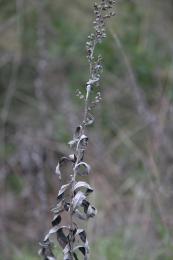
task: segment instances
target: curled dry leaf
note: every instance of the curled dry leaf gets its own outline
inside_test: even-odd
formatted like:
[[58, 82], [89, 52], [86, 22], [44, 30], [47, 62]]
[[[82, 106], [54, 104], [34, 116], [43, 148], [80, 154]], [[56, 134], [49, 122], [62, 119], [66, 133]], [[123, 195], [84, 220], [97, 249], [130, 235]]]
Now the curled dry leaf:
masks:
[[76, 159], [76, 155], [74, 154], [70, 154], [69, 157], [71, 161], [75, 163], [77, 158]]
[[61, 179], [62, 178], [61, 171], [60, 169], [63, 164], [70, 161], [73, 162], [75, 162], [75, 155], [70, 155], [67, 157], [62, 157], [59, 161], [56, 167], [55, 174], [58, 175], [59, 179]]
[[73, 215], [77, 217], [78, 219], [83, 220], [84, 220], [84, 221], [88, 219], [87, 215], [79, 210], [80, 209], [76, 209], [73, 213]]
[[95, 207], [91, 206], [89, 202], [86, 203], [86, 202], [84, 199], [81, 205], [82, 209], [83, 207], [83, 212], [77, 208], [73, 213], [78, 219], [83, 220], [88, 220], [89, 218], [93, 218], [97, 213], [97, 211]]
[[59, 225], [61, 221], [61, 216], [57, 214], [58, 215], [55, 215], [52, 221], [52, 225], [53, 227]]
[[[65, 226], [63, 226], [57, 230], [57, 239], [60, 245], [63, 249], [68, 245], [69, 240], [69, 236], [70, 228]], [[68, 234], [65, 234], [65, 231], [68, 231]]]
[[75, 252], [79, 250], [82, 254], [84, 256], [84, 260], [88, 260], [89, 258], [89, 248], [88, 248], [84, 246], [78, 245], [80, 246], [76, 246], [73, 250], [73, 252], [77, 253]]
[[39, 256], [40, 254], [43, 258], [44, 256], [44, 259], [51, 260], [56, 260], [56, 259], [52, 251], [52, 245], [49, 240], [49, 238], [46, 242], [40, 243], [41, 249], [39, 251]]
[[75, 191], [82, 188], [83, 190], [83, 188], [86, 189], [85, 194], [86, 195], [87, 195], [92, 192], [93, 192], [93, 190], [89, 184], [83, 181], [80, 181], [76, 183], [73, 189]]
[[91, 169], [90, 165], [85, 162], [81, 162], [77, 164], [76, 164], [74, 168], [74, 170], [75, 174], [81, 176], [85, 176], [89, 174]]
[[64, 255], [64, 260], [73, 260], [72, 253], [70, 251], [70, 246], [67, 244], [64, 249], [63, 251]]
[[60, 228], [59, 225], [55, 225], [57, 226], [52, 227], [47, 234], [44, 239], [44, 242], [47, 241], [52, 234], [57, 233], [57, 232]]
[[88, 144], [88, 137], [87, 136], [83, 134], [83, 136], [82, 134], [77, 144], [77, 150], [85, 150]]
[[77, 127], [73, 136], [73, 139], [70, 141], [68, 143], [73, 150], [76, 146], [81, 136], [83, 131], [83, 127], [81, 125]]
[[73, 138], [75, 139], [79, 139], [82, 134], [83, 130], [83, 127], [81, 125], [77, 127], [76, 128]]
[[58, 214], [64, 210], [64, 205], [63, 204], [64, 200], [62, 200], [58, 203], [57, 204], [53, 209], [52, 207], [51, 212], [55, 213], [53, 214]]
[[48, 255], [47, 260], [55, 260], [57, 259], [53, 256], [49, 256]]
[[83, 201], [86, 197], [83, 192], [79, 191], [78, 191], [74, 197], [72, 201], [73, 209], [74, 211], [77, 207], [81, 206]]
[[90, 218], [94, 217], [97, 213], [97, 212], [96, 208], [90, 205], [90, 202], [85, 199], [84, 201], [83, 199], [82, 205], [84, 209], [84, 213], [86, 214], [88, 218]]
[[69, 187], [70, 187], [71, 183], [67, 183], [69, 184], [62, 185], [60, 189], [58, 194], [57, 199], [58, 202], [62, 200], [64, 198], [65, 192]]
[[60, 168], [60, 164], [59, 161], [56, 167], [55, 173], [58, 175], [59, 179], [61, 179], [61, 173]]

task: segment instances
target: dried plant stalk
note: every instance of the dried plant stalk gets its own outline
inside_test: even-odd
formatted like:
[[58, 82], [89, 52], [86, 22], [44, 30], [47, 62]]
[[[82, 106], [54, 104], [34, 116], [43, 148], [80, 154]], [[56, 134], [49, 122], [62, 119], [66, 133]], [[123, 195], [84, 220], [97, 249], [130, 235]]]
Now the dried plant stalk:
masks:
[[[54, 216], [52, 222], [52, 226], [42, 243], [40, 243], [41, 248], [39, 252], [44, 260], [57, 260], [54, 255], [50, 238], [54, 234], [56, 235], [58, 243], [62, 247], [64, 255], [64, 260], [78, 260], [78, 252], [82, 253], [84, 260], [89, 260], [89, 246], [85, 230], [78, 227], [77, 220], [78, 219], [86, 221], [96, 215], [96, 208], [91, 205], [88, 199], [88, 195], [94, 191], [87, 182], [77, 180], [79, 176], [85, 176], [89, 174], [91, 169], [90, 165], [83, 160], [88, 143], [88, 138], [86, 134], [86, 128], [94, 122], [94, 117], [92, 113], [93, 108], [100, 102], [101, 98], [100, 91], [97, 91], [96, 97], [92, 97], [91, 93], [95, 88], [98, 89], [100, 85], [100, 79], [102, 71], [101, 56], [95, 56], [95, 50], [96, 46], [101, 43], [106, 36], [105, 25], [106, 20], [115, 14], [112, 9], [116, 2], [111, 0], [103, 0], [99, 4], [94, 2], [94, 11], [95, 19], [93, 23], [94, 25], [94, 31], [88, 36], [88, 40], [86, 44], [87, 53], [87, 57], [89, 64], [89, 79], [86, 84], [86, 92], [85, 97], [78, 91], [77, 96], [84, 100], [84, 115], [83, 120], [78, 127], [77, 125], [73, 138], [69, 143], [73, 153], [66, 157], [62, 157], [59, 161], [55, 171], [61, 183], [61, 187], [58, 193], [56, 206], [52, 210]], [[62, 185], [62, 180], [61, 167], [65, 162], [70, 162], [72, 171], [69, 183]], [[68, 214], [70, 218], [68, 225], [61, 225], [62, 215], [65, 211]]]

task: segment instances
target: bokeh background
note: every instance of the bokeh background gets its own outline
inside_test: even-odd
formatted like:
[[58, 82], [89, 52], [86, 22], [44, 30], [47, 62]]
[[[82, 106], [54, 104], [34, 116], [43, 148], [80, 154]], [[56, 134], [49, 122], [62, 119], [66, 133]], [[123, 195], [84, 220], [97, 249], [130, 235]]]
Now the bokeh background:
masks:
[[[90, 260], [173, 260], [173, 102], [173, 0], [119, 0], [116, 9], [117, 14], [107, 26], [108, 37], [98, 49], [104, 60], [104, 70], [101, 89], [103, 100], [95, 111], [95, 124], [89, 129], [90, 143], [86, 158], [92, 167], [92, 173], [89, 178], [95, 192], [92, 198], [98, 209], [98, 214], [95, 220], [90, 220], [87, 228], [92, 251]], [[88, 67], [85, 46], [88, 34], [92, 31], [92, 1], [80, 0], [53, 0], [0, 0], [0, 156], [0, 259], [21, 260], [37, 260], [38, 243], [49, 228], [51, 219], [50, 208], [55, 205], [58, 186], [57, 180], [53, 173], [59, 157], [70, 152], [67, 143], [70, 139], [83, 114], [83, 102], [75, 96], [76, 90], [84, 91], [85, 83], [88, 79]]]

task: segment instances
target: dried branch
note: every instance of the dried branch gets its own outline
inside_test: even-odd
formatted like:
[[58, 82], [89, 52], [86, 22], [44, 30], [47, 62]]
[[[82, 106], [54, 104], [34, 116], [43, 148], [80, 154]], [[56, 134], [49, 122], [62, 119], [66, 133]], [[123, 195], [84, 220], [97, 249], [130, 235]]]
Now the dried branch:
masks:
[[[88, 199], [88, 195], [94, 191], [87, 182], [77, 180], [79, 176], [85, 176], [89, 174], [91, 170], [90, 166], [84, 159], [85, 153], [89, 140], [86, 134], [86, 128], [94, 122], [94, 117], [92, 114], [92, 110], [101, 100], [100, 92], [99, 90], [94, 98], [92, 94], [91, 96], [92, 91], [100, 86], [100, 80], [102, 71], [101, 56], [96, 56], [95, 51], [96, 46], [101, 43], [106, 36], [105, 28], [106, 20], [116, 14], [111, 10], [117, 1], [106, 0], [102, 0], [99, 4], [95, 3], [94, 6], [94, 11], [95, 19], [93, 23], [94, 25], [94, 31], [88, 36], [88, 40], [86, 44], [87, 53], [87, 57], [89, 65], [89, 79], [86, 84], [85, 98], [79, 90], [77, 96], [84, 100], [84, 113], [83, 120], [78, 127], [77, 125], [73, 138], [69, 143], [72, 152], [69, 156], [63, 157], [58, 162], [55, 173], [58, 177], [61, 184], [61, 187], [58, 193], [56, 206], [52, 210], [54, 216], [52, 222], [52, 227], [40, 245], [41, 245], [40, 254], [44, 260], [56, 260], [52, 248], [51, 236], [56, 233], [57, 240], [60, 246], [62, 247], [64, 255], [64, 260], [77, 260], [79, 252], [82, 253], [84, 260], [89, 260], [89, 246], [85, 230], [78, 227], [77, 220], [79, 219], [85, 221], [95, 216], [97, 211], [95, 207], [91, 205]], [[70, 176], [70, 180], [67, 184], [63, 184], [63, 174], [62, 167], [66, 162], [71, 163], [72, 173]], [[65, 211], [69, 216], [70, 220], [68, 224], [64, 226], [61, 225], [62, 215]]]

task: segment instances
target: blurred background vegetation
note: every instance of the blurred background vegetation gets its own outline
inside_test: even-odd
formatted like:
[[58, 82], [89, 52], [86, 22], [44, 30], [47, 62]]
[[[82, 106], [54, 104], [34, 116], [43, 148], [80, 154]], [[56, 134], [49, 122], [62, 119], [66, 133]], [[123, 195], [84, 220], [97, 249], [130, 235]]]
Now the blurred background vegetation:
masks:
[[[91, 260], [173, 260], [173, 102], [173, 33], [173, 0], [118, 0], [116, 15], [108, 25], [108, 37], [98, 50], [104, 58], [104, 72], [101, 89], [103, 100], [95, 112], [96, 120], [94, 127], [90, 128], [90, 145], [87, 156], [93, 170], [89, 180], [96, 190], [92, 199], [98, 209], [98, 214], [95, 220], [88, 223], [88, 234], [92, 249]], [[59, 157], [69, 152], [66, 143], [70, 140], [75, 127], [80, 121], [83, 111], [83, 103], [74, 95], [77, 89], [84, 91], [85, 83], [88, 79], [88, 66], [86, 58], [85, 43], [92, 26], [92, 1], [80, 0], [49, 1], [45, 0], [0, 0], [0, 143], [0, 259], [21, 260], [37, 260], [38, 243], [50, 226], [51, 216], [49, 212], [56, 200], [57, 188], [57, 180], [53, 173]]]

